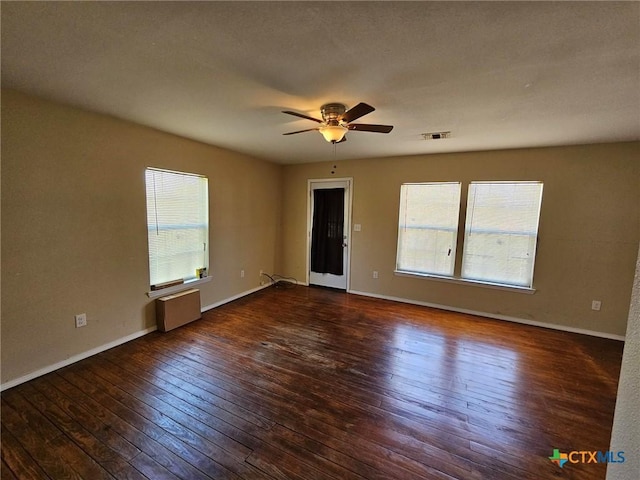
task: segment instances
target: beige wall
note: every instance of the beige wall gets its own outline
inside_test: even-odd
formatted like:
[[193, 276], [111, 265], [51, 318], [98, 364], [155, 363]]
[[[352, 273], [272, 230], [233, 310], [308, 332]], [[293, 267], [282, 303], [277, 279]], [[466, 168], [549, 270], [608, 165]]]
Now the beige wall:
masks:
[[[351, 290], [468, 310], [614, 335], [625, 334], [640, 228], [640, 142], [601, 145], [432, 155], [333, 162], [285, 166], [284, 174], [283, 219], [283, 273], [304, 280], [306, 265], [307, 180], [312, 178], [353, 177], [353, 223], [362, 224], [362, 232], [351, 232]], [[463, 181], [463, 191], [471, 180], [542, 180], [544, 188], [534, 286], [538, 291], [533, 295], [403, 276], [394, 275], [400, 185], [404, 182], [447, 181]], [[590, 310], [593, 299], [602, 301], [602, 310], [597, 312]], [[372, 279], [373, 270], [379, 271], [379, 279]]]
[[[85, 112], [14, 92], [2, 90], [2, 354], [2, 384], [146, 329], [155, 324], [153, 302], [145, 295], [149, 288], [144, 169], [151, 166], [204, 174], [209, 178], [210, 198], [211, 282], [200, 287], [204, 307], [260, 286], [259, 271], [276, 272], [279, 240], [281, 173], [280, 166], [101, 115]], [[88, 327], [75, 329], [74, 314], [87, 312]], [[240, 279], [240, 269], [246, 270], [245, 279]]]

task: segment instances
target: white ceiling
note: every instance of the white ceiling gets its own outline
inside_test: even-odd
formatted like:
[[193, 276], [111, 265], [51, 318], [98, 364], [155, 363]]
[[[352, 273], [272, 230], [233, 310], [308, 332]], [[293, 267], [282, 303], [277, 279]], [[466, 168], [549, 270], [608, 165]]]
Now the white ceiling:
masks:
[[[391, 134], [349, 132], [347, 142], [337, 145], [336, 159], [640, 140], [640, 2], [295, 2], [2, 2], [2, 85], [281, 163], [333, 160], [335, 151], [316, 131], [283, 137], [282, 133], [317, 126], [313, 122], [280, 113], [287, 108], [318, 118], [321, 104], [338, 101], [350, 107], [362, 101], [377, 108], [358, 122], [394, 124]], [[421, 132], [452, 130], [451, 139], [424, 141]]]

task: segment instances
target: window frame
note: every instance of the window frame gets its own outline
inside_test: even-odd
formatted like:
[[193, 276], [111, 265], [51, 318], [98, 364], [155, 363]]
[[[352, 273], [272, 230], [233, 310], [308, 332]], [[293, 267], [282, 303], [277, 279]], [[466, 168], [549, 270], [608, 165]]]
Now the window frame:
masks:
[[[450, 276], [430, 273], [422, 273], [398, 269], [398, 249], [396, 253], [396, 265], [394, 272], [395, 276], [418, 278], [424, 278], [435, 281], [509, 291], [518, 293], [531, 294], [537, 292], [534, 286], [535, 276], [535, 266], [538, 248], [540, 221], [542, 214], [542, 203], [544, 187], [544, 182], [535, 180], [521, 180], [505, 181], [495, 180], [497, 181], [426, 182], [422, 183], [460, 183], [467, 186], [464, 196], [460, 196], [460, 214], [457, 227], [458, 235], [456, 250], [458, 252], [454, 259], [454, 274]], [[476, 183], [521, 183], [525, 184], [538, 183], [541, 187], [537, 226], [535, 237], [535, 247], [533, 258], [531, 281], [530, 285], [526, 286], [466, 278], [462, 277], [462, 264], [466, 247], [465, 236], [465, 230], [461, 230], [461, 225], [466, 229], [467, 204], [470, 185]], [[405, 182], [400, 185], [415, 184], [419, 182]], [[399, 218], [397, 226], [401, 224]], [[398, 242], [400, 233], [398, 229]], [[400, 205], [398, 211], [400, 216]]]
[[[467, 191], [467, 204], [465, 210], [465, 222], [460, 277], [465, 280], [513, 287], [532, 288], [538, 240], [540, 216], [544, 186], [542, 181], [470, 181]], [[517, 282], [515, 275], [511, 279], [511, 283], [503, 282], [496, 278], [492, 279], [484, 279], [475, 277], [465, 272], [465, 268], [473, 262], [470, 251], [471, 236], [474, 232], [475, 202], [479, 195], [474, 193], [474, 205], [471, 206], [472, 188], [477, 186], [480, 193], [480, 187], [511, 186], [509, 185], [536, 186], [540, 188], [536, 194], [537, 198], [528, 198], [522, 195], [516, 199], [520, 201], [535, 200], [532, 204], [536, 205], [534, 228], [530, 230], [520, 230], [510, 227], [510, 230], [502, 230], [502, 236], [506, 238], [509, 244], [512, 236], [528, 236], [531, 253], [527, 266], [527, 274], [528, 282]], [[484, 227], [484, 234], [499, 235], [499, 231]], [[534, 214], [533, 210], [520, 213]], [[485, 200], [490, 197], [485, 195]], [[506, 264], [510, 263], [507, 258]], [[514, 209], [516, 205], [511, 205]]]
[[[462, 182], [414, 182], [401, 184], [396, 257], [396, 264], [395, 271], [408, 274], [425, 275], [437, 276], [447, 278], [453, 278], [455, 273], [457, 244], [459, 229], [459, 219], [462, 189]], [[431, 222], [415, 228], [438, 232], [443, 231], [451, 231], [452, 237], [450, 244], [449, 252], [447, 256], [451, 258], [450, 265], [450, 273], [444, 273], [434, 268], [430, 271], [424, 270], [414, 270], [400, 267], [401, 258], [406, 256], [409, 252], [403, 252], [401, 247], [405, 245], [402, 232], [408, 230], [408, 226], [407, 215], [408, 215], [406, 199], [409, 194], [409, 187], [440, 187], [442, 186], [457, 186], [457, 201], [454, 214], [446, 220], [453, 220], [450, 225], [442, 225], [446, 222]], [[441, 263], [437, 261], [437, 245], [433, 252], [433, 258], [428, 259], [430, 263], [436, 264]], [[425, 204], [420, 206], [424, 208]], [[433, 239], [437, 242], [437, 238]]]
[[[148, 278], [150, 290], [147, 294], [150, 298], [154, 298], [176, 292], [211, 280], [209, 276], [210, 250], [209, 232], [210, 228], [209, 205], [209, 186], [207, 176], [196, 173], [172, 170], [154, 167], [146, 167], [144, 173], [145, 182], [147, 242]], [[160, 281], [152, 279], [152, 262], [156, 261], [152, 256], [151, 239], [150, 235], [152, 230], [157, 230], [158, 224], [157, 218], [153, 222], [149, 220], [156, 215], [158, 206], [155, 189], [151, 193], [149, 179], [162, 174], [201, 179], [205, 181], [197, 187], [199, 195], [205, 197], [200, 199], [198, 221], [204, 216], [204, 232], [199, 228], [201, 232], [198, 240], [204, 239], [202, 253], [203, 265], [198, 262], [199, 268], [206, 267], [206, 275], [199, 279], [194, 268], [192, 274], [184, 275], [180, 278], [168, 278]], [[192, 218], [188, 219], [184, 217], [191, 217], [190, 213], [180, 212], [182, 216], [178, 221], [193, 222]], [[153, 288], [157, 285], [173, 281], [180, 281], [180, 283], [158, 288]], [[166, 230], [175, 230], [175, 225], [168, 222]], [[152, 204], [149, 199], [152, 195], [154, 199]], [[191, 223], [191, 228], [186, 228], [193, 230], [193, 225], [199, 225]], [[175, 258], [176, 253], [172, 254]]]

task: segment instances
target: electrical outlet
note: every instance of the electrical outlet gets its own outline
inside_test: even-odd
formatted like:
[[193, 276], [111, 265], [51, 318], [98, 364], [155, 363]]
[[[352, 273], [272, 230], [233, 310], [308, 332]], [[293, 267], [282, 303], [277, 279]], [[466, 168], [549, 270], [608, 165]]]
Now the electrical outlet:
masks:
[[592, 310], [596, 311], [600, 311], [601, 309], [601, 301], [597, 300], [593, 300], [592, 303], [592, 307], [591, 305]]
[[373, 271], [373, 277], [374, 279], [378, 279], [379, 277], [378, 271]]
[[245, 277], [245, 272], [246, 271], [242, 270], [240, 272], [240, 277], [243, 278]]
[[76, 328], [78, 328], [83, 327], [87, 325], [87, 317], [86, 313], [81, 313], [83, 314], [79, 314], [75, 315], [75, 322]]

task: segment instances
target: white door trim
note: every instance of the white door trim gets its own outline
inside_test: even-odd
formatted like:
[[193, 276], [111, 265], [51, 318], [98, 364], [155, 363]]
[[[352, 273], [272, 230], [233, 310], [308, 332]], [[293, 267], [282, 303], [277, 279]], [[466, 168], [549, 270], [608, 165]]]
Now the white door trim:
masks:
[[346, 280], [346, 291], [350, 291], [350, 275], [351, 253], [351, 225], [352, 209], [353, 187], [353, 177], [344, 177], [340, 178], [308, 179], [307, 192], [307, 211], [306, 258], [306, 285], [310, 285], [310, 261], [311, 239], [311, 232], [313, 223], [311, 203], [313, 188], [313, 184], [321, 183], [324, 188], [333, 188], [331, 187], [342, 188], [346, 182], [347, 188], [346, 197], [347, 205], [344, 223], [344, 235], [346, 235], [345, 243], [347, 244], [346, 253], [346, 268], [345, 272]]

